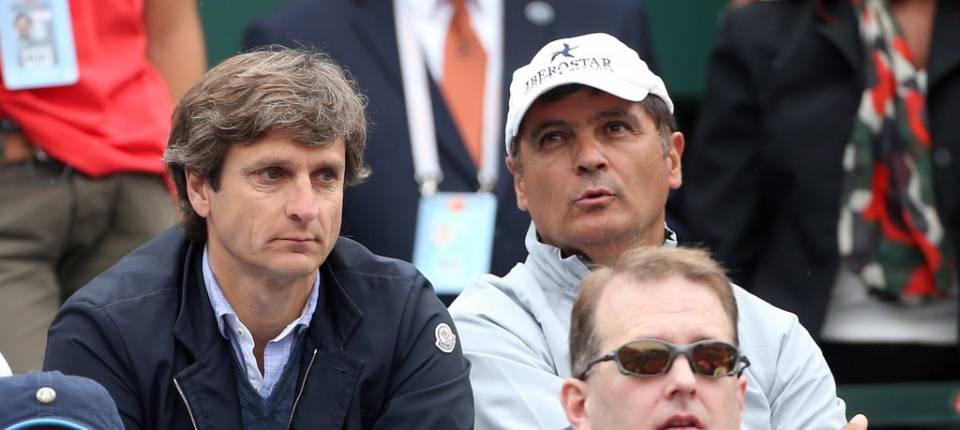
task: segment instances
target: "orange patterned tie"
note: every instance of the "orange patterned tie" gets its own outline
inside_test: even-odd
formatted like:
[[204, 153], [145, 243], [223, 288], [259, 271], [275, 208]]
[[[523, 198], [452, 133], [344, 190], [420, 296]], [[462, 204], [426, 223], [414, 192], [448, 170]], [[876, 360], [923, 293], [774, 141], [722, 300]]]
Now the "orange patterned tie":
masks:
[[472, 28], [469, 15], [464, 0], [450, 0], [455, 10], [447, 32], [444, 50], [443, 80], [441, 88], [446, 103], [468, 151], [475, 165], [479, 167], [482, 159], [482, 129], [484, 93], [487, 57], [478, 37]]

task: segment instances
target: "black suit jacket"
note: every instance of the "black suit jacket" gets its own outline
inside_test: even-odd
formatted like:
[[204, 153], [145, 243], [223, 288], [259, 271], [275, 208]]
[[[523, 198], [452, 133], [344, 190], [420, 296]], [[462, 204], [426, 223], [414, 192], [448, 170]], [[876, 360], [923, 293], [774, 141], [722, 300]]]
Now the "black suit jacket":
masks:
[[[843, 172], [841, 162], [864, 87], [865, 72], [857, 21], [848, 0], [825, 0], [825, 13], [817, 13], [812, 0], [786, 0], [773, 2], [758, 2], [729, 13], [711, 56], [707, 89], [698, 130], [686, 153], [682, 198], [693, 240], [703, 240], [730, 269], [737, 282], [772, 303], [797, 313], [803, 325], [815, 334], [819, 333], [839, 263], [837, 233]], [[960, 2], [939, 1], [928, 66], [928, 108], [933, 145], [934, 181], [938, 211], [954, 244], [960, 244], [960, 196], [953, 187], [960, 183], [960, 127], [956, 124], [960, 109]]]
[[[255, 21], [245, 34], [245, 47], [252, 47], [275, 43], [289, 46], [315, 48], [325, 51], [349, 70], [369, 100], [369, 111], [372, 122], [366, 158], [374, 173], [370, 180], [346, 190], [342, 233], [362, 243], [375, 253], [410, 261], [412, 257], [419, 194], [415, 181], [393, 16], [393, 2], [389, 0], [291, 0], [279, 9]], [[528, 0], [504, 1], [504, 43], [502, 115], [506, 117], [509, 85], [514, 70], [528, 62], [540, 47], [557, 38], [595, 32], [608, 32], [638, 51], [643, 59], [650, 58], [648, 27], [644, 8], [638, 0], [607, 0], [587, 2], [576, 0], [547, 0], [555, 12], [554, 20], [546, 25], [533, 24], [524, 14]], [[530, 218], [517, 208], [512, 179], [506, 167], [502, 165], [495, 192], [499, 202], [493, 247], [492, 272], [501, 276], [525, 257], [524, 239]], [[440, 191], [477, 191], [477, 174], [436, 85], [431, 86], [439, 158], [444, 177]]]

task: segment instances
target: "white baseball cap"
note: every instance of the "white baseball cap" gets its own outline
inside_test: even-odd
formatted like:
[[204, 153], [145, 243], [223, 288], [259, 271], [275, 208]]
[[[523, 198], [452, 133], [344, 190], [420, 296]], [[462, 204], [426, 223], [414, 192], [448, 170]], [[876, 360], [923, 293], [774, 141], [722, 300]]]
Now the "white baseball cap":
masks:
[[635, 51], [611, 35], [600, 33], [595, 33], [575, 37], [554, 40], [543, 47], [533, 58], [530, 63], [515, 70], [511, 84], [508, 112], [505, 127], [505, 137], [506, 151], [509, 156], [511, 142], [517, 135], [524, 115], [537, 98], [554, 88], [569, 84], [582, 84], [605, 92], [623, 99], [637, 102], [652, 94], [662, 99], [672, 114], [674, 108], [662, 79], [651, 71], [648, 66]]

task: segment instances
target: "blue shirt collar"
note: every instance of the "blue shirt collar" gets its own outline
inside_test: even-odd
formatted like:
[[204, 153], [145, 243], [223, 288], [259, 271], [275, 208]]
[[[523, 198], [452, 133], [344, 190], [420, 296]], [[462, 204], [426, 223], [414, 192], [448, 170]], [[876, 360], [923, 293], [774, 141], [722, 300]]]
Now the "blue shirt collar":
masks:
[[[239, 320], [231, 305], [227, 300], [222, 291], [212, 271], [209, 260], [208, 250], [208, 246], [204, 245], [202, 264], [202, 269], [205, 287], [212, 307], [215, 314], [219, 332], [225, 339], [230, 339], [225, 318], [229, 315]], [[300, 317], [290, 325], [295, 326], [299, 331], [309, 326], [316, 308], [320, 286], [320, 276], [319, 269], [317, 269], [314, 284]], [[289, 331], [285, 329], [284, 332]]]

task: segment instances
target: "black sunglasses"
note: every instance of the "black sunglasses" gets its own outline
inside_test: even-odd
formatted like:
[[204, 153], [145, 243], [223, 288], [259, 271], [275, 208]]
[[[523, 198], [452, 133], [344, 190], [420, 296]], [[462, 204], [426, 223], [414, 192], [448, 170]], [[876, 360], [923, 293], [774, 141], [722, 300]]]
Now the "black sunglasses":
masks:
[[666, 374], [670, 369], [677, 356], [682, 354], [686, 357], [693, 371], [700, 375], [712, 378], [716, 378], [735, 375], [739, 376], [751, 364], [746, 356], [742, 355], [736, 346], [717, 340], [705, 340], [685, 345], [677, 345], [657, 339], [637, 339], [626, 343], [609, 353], [589, 363], [578, 379], [585, 380], [589, 371], [595, 364], [607, 361], [615, 361], [623, 375], [654, 376]]

